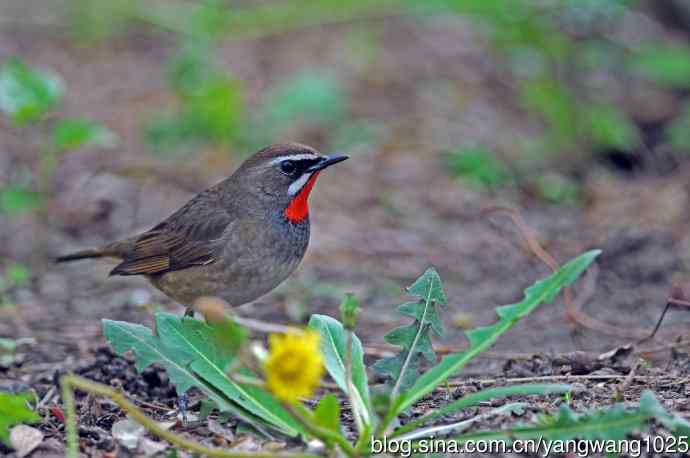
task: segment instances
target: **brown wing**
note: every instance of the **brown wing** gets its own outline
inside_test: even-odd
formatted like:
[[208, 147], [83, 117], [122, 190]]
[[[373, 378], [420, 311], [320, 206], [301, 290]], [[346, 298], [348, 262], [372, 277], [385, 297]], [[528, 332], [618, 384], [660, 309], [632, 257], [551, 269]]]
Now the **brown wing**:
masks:
[[169, 218], [150, 230], [135, 238], [131, 247], [122, 255], [123, 261], [112, 270], [110, 275], [153, 275], [186, 268], [197, 265], [204, 265], [214, 262], [222, 244], [221, 236], [233, 220], [226, 211], [215, 204], [214, 193], [210, 189], [189, 202]]

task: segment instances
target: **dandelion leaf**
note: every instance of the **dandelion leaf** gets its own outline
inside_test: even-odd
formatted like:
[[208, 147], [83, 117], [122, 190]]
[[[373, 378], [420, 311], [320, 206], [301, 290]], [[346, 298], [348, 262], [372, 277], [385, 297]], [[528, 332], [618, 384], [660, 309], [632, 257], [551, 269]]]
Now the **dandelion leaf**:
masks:
[[428, 268], [407, 290], [407, 294], [417, 299], [400, 304], [397, 309], [400, 314], [414, 319], [413, 323], [392, 330], [383, 338], [389, 343], [402, 348], [397, 355], [379, 360], [371, 368], [377, 372], [388, 377], [394, 383], [399, 379], [399, 387], [403, 390], [411, 385], [419, 375], [419, 369], [422, 357], [432, 364], [436, 361], [436, 356], [433, 350], [431, 335], [441, 336], [444, 331], [438, 308], [447, 304], [447, 300], [440, 277], [434, 268]]

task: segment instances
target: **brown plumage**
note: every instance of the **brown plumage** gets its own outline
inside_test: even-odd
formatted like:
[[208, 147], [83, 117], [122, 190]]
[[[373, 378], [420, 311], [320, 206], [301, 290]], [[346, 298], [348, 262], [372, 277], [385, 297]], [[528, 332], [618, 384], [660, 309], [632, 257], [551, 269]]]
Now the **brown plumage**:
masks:
[[[309, 221], [306, 211], [306, 199], [318, 172], [333, 164], [345, 160], [346, 156], [327, 157], [307, 146], [299, 144], [282, 144], [264, 148], [245, 161], [231, 176], [197, 195], [165, 220], [142, 234], [95, 249], [84, 250], [57, 258], [57, 263], [89, 258], [114, 257], [122, 261], [111, 271], [110, 275], [144, 275], [157, 287], [174, 299], [188, 306], [197, 298], [203, 296], [219, 296], [233, 305], [240, 305], [255, 299], [273, 289], [297, 267], [307, 248], [309, 236]], [[303, 206], [304, 218], [297, 219], [286, 210], [295, 199]]]

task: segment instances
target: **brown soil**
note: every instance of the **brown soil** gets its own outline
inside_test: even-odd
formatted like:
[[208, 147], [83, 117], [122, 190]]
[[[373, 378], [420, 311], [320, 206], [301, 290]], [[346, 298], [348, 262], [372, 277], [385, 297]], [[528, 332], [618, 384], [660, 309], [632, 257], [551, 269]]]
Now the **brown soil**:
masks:
[[[447, 336], [438, 342], [439, 353], [465, 347], [461, 326], [486, 324], [495, 320], [494, 307], [519, 300], [524, 289], [550, 271], [529, 252], [508, 217], [481, 217], [481, 210], [497, 204], [518, 208], [543, 245], [562, 263], [590, 247], [603, 249], [595, 272], [575, 286], [576, 303], [590, 321], [567, 320], [562, 299], [539, 309], [504, 336], [492, 350], [463, 371], [449, 393], [442, 389], [412, 408], [416, 416], [480, 387], [538, 379], [563, 381], [578, 386], [570, 402], [577, 411], [611, 405], [617, 398], [632, 406], [643, 389], [652, 389], [667, 408], [689, 414], [690, 359], [684, 351], [690, 326], [688, 310], [673, 311], [654, 340], [638, 345], [625, 361], [597, 360], [600, 354], [648, 335], [662, 309], [674, 278], [690, 278], [689, 196], [690, 164], [683, 160], [668, 169], [650, 157], [635, 173], [592, 161], [578, 179], [587, 195], [580, 206], [550, 206], [515, 188], [484, 193], [447, 176], [442, 152], [460, 139], [468, 143], [488, 141], [498, 147], [539, 130], [503, 101], [494, 86], [475, 83], [498, 69], [480, 70], [468, 64], [484, 56], [485, 48], [476, 38], [448, 61], [433, 43], [465, 43], [473, 35], [467, 26], [448, 28], [442, 22], [425, 29], [405, 20], [391, 20], [381, 28], [387, 56], [365, 75], [355, 66], [339, 66], [347, 26], [326, 31], [316, 28], [272, 38], [232, 43], [223, 48], [220, 61], [246, 82], [250, 105], [282, 73], [313, 64], [308, 56], [319, 56], [319, 65], [336, 67], [353, 92], [352, 110], [363, 117], [384, 118], [410, 112], [416, 128], [392, 127], [389, 140], [375, 149], [354, 150], [353, 159], [323, 176], [312, 199], [313, 227], [310, 250], [299, 271], [276, 291], [238, 312], [274, 322], [305, 322], [311, 312], [335, 315], [344, 292], [355, 291], [363, 307], [357, 332], [367, 347], [367, 361], [392, 351], [382, 338], [386, 331], [406, 320], [394, 313], [403, 289], [431, 264], [440, 271], [450, 303], [443, 312], [448, 326]], [[53, 265], [53, 256], [121, 237], [153, 224], [237, 164], [237, 159], [208, 150], [173, 161], [145, 154], [139, 127], [150, 107], [166, 100], [161, 74], [172, 47], [167, 36], [140, 34], [94, 49], [81, 49], [55, 30], [0, 27], [0, 61], [15, 53], [34, 65], [57, 69], [70, 89], [60, 115], [96, 118], [117, 132], [123, 142], [117, 151], [83, 150], [65, 156], [50, 186], [52, 197], [45, 212], [11, 217], [0, 215], [0, 260], [18, 260], [31, 266], [31, 283], [7, 292], [11, 304], [0, 306], [0, 337], [34, 337], [37, 343], [20, 348], [11, 367], [0, 367], [0, 389], [35, 388], [47, 414], [40, 427], [49, 440], [33, 457], [61, 454], [65, 429], [49, 408], [61, 405], [54, 384], [59, 374], [71, 372], [118, 387], [157, 419], [174, 418], [176, 397], [166, 373], [153, 367], [137, 375], [131, 360], [112, 355], [101, 334], [101, 318], [152, 324], [151, 304], [182, 311], [140, 278], [107, 278], [111, 265], [104, 261]], [[81, 445], [88, 456], [126, 456], [110, 435], [110, 427], [123, 414], [108, 400], [79, 398]], [[33, 163], [40, 146], [29, 128], [10, 127], [0, 119], [0, 184]], [[444, 76], [425, 72], [430, 67], [466, 83], [467, 104], [459, 121], [448, 115], [442, 136], [433, 121], [445, 107], [434, 93], [417, 94], [419, 81], [433, 81]], [[521, 416], [500, 417], [472, 426], [476, 430], [512, 425], [559, 406], [562, 396], [523, 398], [530, 405]], [[417, 57], [405, 69], [405, 77], [383, 86], [370, 75], [393, 78], [408, 53]], [[205, 426], [187, 427], [187, 435], [212, 445], [216, 435]], [[497, 405], [492, 404], [444, 418], [444, 422], [467, 418]], [[324, 133], [291, 132], [317, 147]], [[267, 448], [298, 450], [301, 444], [263, 444]], [[650, 361], [626, 378], [640, 356]], [[251, 439], [236, 431], [237, 442], [251, 448]], [[408, 146], [412, 136], [422, 148]], [[199, 406], [192, 395], [192, 413]]]

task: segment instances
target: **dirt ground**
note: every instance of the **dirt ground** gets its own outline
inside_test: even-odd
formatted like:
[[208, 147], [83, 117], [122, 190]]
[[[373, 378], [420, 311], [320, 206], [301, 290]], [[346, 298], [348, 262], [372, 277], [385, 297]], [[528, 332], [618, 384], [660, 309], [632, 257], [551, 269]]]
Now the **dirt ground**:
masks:
[[[394, 311], [403, 298], [401, 291], [431, 264], [440, 272], [450, 303], [443, 312], [449, 332], [438, 343], [439, 352], [465, 348], [462, 326], [492, 323], [496, 306], [516, 302], [526, 287], [550, 271], [528, 251], [511, 221], [505, 216], [482, 217], [482, 210], [498, 204], [518, 208], [545, 248], [561, 263], [592, 247], [604, 250], [596, 266], [574, 289], [580, 320], [567, 319], [562, 298], [539, 309], [504, 336], [492, 350], [459, 374], [450, 394], [442, 390], [415, 406], [412, 415], [423, 413], [445, 401], [484, 386], [538, 379], [572, 382], [578, 386], [571, 402], [576, 410], [613, 404], [619, 390], [625, 403], [634, 405], [643, 389], [652, 389], [666, 407], [689, 415], [690, 359], [687, 354], [690, 310], [671, 311], [654, 340], [634, 345], [634, 353], [618, 362], [597, 359], [599, 354], [643, 338], [651, 331], [675, 279], [690, 279], [690, 162], [655, 156], [633, 171], [623, 170], [606, 160], [588, 162], [578, 177], [586, 194], [581, 206], [549, 206], [514, 188], [488, 193], [448, 177], [442, 152], [458, 139], [505, 144], [538, 130], [511, 108], [496, 103], [500, 96], [492, 86], [475, 83], [492, 70], [473, 66], [486, 50], [467, 28], [449, 27], [441, 21], [423, 30], [404, 20], [392, 20], [382, 28], [387, 51], [375, 69], [387, 85], [385, 92], [375, 81], [339, 61], [345, 30], [310, 29], [277, 37], [227, 44], [220, 60], [249, 85], [249, 101], [270, 86], [276, 72], [289, 72], [309, 64], [308, 56], [319, 56], [322, 65], [331, 65], [352, 88], [354, 111], [370, 118], [413, 114], [414, 132], [406, 125], [395, 128], [386, 144], [352, 151], [352, 159], [323, 175], [312, 198], [312, 237], [309, 251], [298, 272], [276, 291], [241, 309], [239, 313], [275, 322], [306, 322], [311, 312], [335, 315], [344, 292], [356, 292], [362, 306], [358, 330], [370, 361], [393, 350], [382, 339], [386, 331], [404, 321]], [[106, 277], [111, 265], [107, 261], [54, 265], [51, 260], [58, 254], [116, 239], [153, 225], [198, 191], [234, 169], [239, 160], [206, 150], [173, 162], [144, 153], [138, 128], [148, 106], [165, 101], [160, 70], [172, 45], [164, 38], [142, 34], [98, 49], [81, 49], [53, 30], [0, 27], [0, 61], [17, 54], [32, 64], [57, 69], [71, 90], [60, 113], [96, 118], [117, 132], [122, 142], [118, 151], [82, 150], [67, 156], [57, 170], [46, 212], [0, 218], [0, 260], [20, 260], [31, 267], [30, 285], [9, 291], [12, 304], [0, 306], [0, 337], [33, 337], [36, 343], [20, 348], [11, 367], [0, 367], [0, 389], [34, 388], [46, 407], [59, 404], [54, 383], [58, 375], [69, 371], [119, 387], [157, 419], [174, 419], [176, 397], [166, 373], [153, 367], [137, 375], [131, 360], [113, 355], [101, 335], [101, 318], [152, 324], [152, 307], [182, 310], [140, 279]], [[86, 454], [96, 456], [127, 456], [110, 434], [110, 426], [123, 415], [111, 402], [80, 397], [80, 438]], [[437, 118], [443, 107], [436, 94], [420, 93], [411, 82], [439, 77], [426, 69], [437, 68], [470, 85], [462, 119]], [[0, 182], [21, 166], [30, 164], [38, 146], [29, 132], [0, 122]], [[63, 425], [50, 414], [39, 426], [48, 440], [32, 457], [62, 454]], [[529, 398], [529, 407], [521, 417], [505, 417], [472, 426], [477, 430], [524, 421], [543, 409], [553, 410], [563, 398]], [[223, 443], [207, 426], [188, 427], [187, 435], [212, 444]], [[260, 446], [237, 430], [232, 445], [249, 450]], [[436, 46], [446, 40], [461, 44], [450, 61]], [[403, 79], [394, 80], [405, 52], [424, 58], [410, 59]], [[300, 133], [304, 142], [319, 144], [319, 134]], [[456, 421], [480, 413], [476, 408], [451, 418]], [[277, 443], [274, 449], [300, 449], [294, 444]]]

